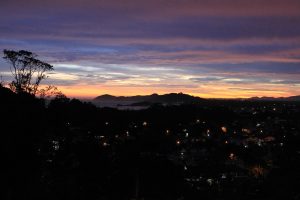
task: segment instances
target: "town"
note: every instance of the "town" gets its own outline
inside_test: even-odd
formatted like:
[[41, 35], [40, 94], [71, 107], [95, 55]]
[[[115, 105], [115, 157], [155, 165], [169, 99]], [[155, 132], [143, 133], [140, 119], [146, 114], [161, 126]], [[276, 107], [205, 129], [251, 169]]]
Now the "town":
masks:
[[[97, 163], [103, 171], [98, 173], [105, 177], [103, 198], [116, 199], [194, 199], [201, 197], [209, 199], [262, 199], [260, 198], [271, 199], [281, 195], [293, 197], [296, 188], [299, 184], [300, 150], [299, 120], [300, 104], [296, 102], [256, 102], [234, 101], [215, 101], [207, 102], [202, 105], [193, 105], [167, 106], [155, 105], [145, 110], [134, 111], [128, 110], [118, 110], [110, 108], [101, 108], [92, 116], [84, 116], [73, 109], [77, 106], [90, 107], [90, 105], [74, 100], [64, 101], [54, 100], [49, 105], [48, 110], [56, 109], [56, 114], [64, 123], [62, 128], [66, 131], [63, 135], [51, 136], [48, 152], [39, 149], [49, 171], [60, 162], [69, 162], [71, 168], [80, 169], [82, 164], [88, 158], [82, 158], [86, 146], [92, 147], [100, 154], [95, 157], [102, 157], [104, 163], [95, 160], [91, 161]], [[72, 152], [72, 160], [66, 160], [66, 144]], [[64, 105], [65, 111], [58, 108], [62, 102], [68, 106]], [[115, 190], [119, 191], [117, 193], [111, 192]]]

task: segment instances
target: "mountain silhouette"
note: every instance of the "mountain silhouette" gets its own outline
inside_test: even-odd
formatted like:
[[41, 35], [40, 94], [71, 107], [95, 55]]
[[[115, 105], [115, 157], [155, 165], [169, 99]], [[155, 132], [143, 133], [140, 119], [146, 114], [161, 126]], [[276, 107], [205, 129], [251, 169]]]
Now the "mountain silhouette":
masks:
[[300, 101], [300, 95], [297, 96], [283, 97], [274, 98], [276, 97], [253, 97], [248, 99], [248, 100], [255, 101]]
[[[172, 93], [160, 95], [155, 93], [150, 95], [146, 95], [126, 96], [115, 96], [107, 94], [101, 95], [93, 99], [94, 102], [112, 102], [116, 101], [126, 103], [142, 104], [153, 103], [172, 103], [170, 104], [179, 103], [193, 103], [202, 102], [209, 99], [206, 99], [186, 94], [179, 92], [181, 93]], [[268, 96], [260, 97], [256, 97], [232, 99], [230, 100], [240, 100], [261, 101], [300, 101], [300, 95], [296, 96], [284, 97], [266, 97]], [[218, 99], [221, 100], [223, 99]]]
[[165, 104], [182, 104], [193, 103], [197, 103], [205, 101], [203, 98], [192, 96], [187, 94], [179, 93], [172, 93], [160, 95], [155, 93], [154, 94], [148, 95], [127, 96], [114, 96], [106, 94], [97, 97], [92, 101], [97, 103], [104, 102], [118, 102], [118, 104], [122, 104], [138, 106], [144, 105], [143, 106], [152, 104], [156, 103]]

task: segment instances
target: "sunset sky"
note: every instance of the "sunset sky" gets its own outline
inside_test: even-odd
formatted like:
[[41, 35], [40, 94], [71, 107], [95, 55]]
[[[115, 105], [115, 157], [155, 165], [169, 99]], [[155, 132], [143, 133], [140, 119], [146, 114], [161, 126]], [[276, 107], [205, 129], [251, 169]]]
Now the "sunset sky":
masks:
[[[55, 69], [44, 83], [55, 85], [68, 96], [89, 98], [108, 93], [114, 95], [130, 95], [159, 93], [182, 92], [197, 96], [213, 98], [222, 98], [264, 96], [283, 96], [300, 95], [300, 0], [294, 0], [25, 0], [0, 0], [0, 49], [28, 50], [38, 54], [40, 59], [51, 63]], [[10, 77], [9, 65], [1, 58], [0, 63], [0, 74], [6, 82]]]

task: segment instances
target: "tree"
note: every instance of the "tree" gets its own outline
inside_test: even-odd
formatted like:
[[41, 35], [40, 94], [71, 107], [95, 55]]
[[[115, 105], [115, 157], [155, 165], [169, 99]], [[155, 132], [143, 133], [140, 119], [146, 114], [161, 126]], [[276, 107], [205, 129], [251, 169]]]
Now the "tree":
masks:
[[37, 94], [39, 86], [42, 80], [47, 78], [46, 72], [53, 70], [53, 66], [47, 63], [37, 59], [37, 55], [31, 52], [23, 50], [18, 51], [8, 50], [5, 49], [3, 52], [4, 54], [4, 58], [10, 65], [10, 69], [14, 79], [9, 85], [14, 92], [19, 93], [25, 92], [33, 95]]
[[3, 88], [4, 82], [2, 79], [2, 75], [0, 75], [0, 89], [2, 86]]
[[40, 97], [40, 98], [45, 99], [45, 98], [56, 97], [56, 98], [62, 96], [66, 96], [60, 91], [59, 91], [57, 87], [52, 85], [49, 85], [45, 87], [39, 90], [38, 89], [38, 93]]

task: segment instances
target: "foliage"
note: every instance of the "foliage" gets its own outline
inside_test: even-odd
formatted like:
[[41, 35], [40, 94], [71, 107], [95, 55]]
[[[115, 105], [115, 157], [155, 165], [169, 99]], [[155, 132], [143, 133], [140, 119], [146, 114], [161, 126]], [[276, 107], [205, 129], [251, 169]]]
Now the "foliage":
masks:
[[14, 92], [19, 93], [25, 92], [34, 95], [38, 93], [40, 84], [42, 80], [47, 78], [46, 72], [53, 70], [53, 66], [47, 63], [37, 59], [37, 55], [31, 52], [23, 50], [18, 51], [10, 50], [3, 50], [4, 56], [3, 58], [10, 64], [10, 69], [14, 79], [9, 85]]
[[3, 87], [4, 85], [4, 81], [2, 80], [2, 76], [0, 74], [0, 87]]
[[56, 97], [64, 96], [64, 94], [60, 91], [58, 90], [56, 86], [50, 85], [49, 85], [45, 87], [40, 89], [40, 90], [37, 91], [37, 94], [39, 94], [39, 97], [43, 99], [53, 97], [53, 96]]

